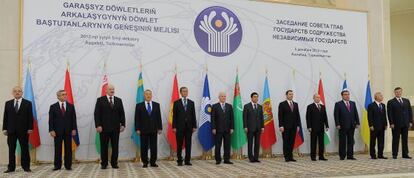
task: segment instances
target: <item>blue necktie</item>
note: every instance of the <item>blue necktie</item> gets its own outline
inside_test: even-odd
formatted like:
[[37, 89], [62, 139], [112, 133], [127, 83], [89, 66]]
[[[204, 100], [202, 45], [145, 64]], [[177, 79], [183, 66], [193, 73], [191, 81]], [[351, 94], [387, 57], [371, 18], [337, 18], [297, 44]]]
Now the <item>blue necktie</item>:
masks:
[[147, 111], [150, 116], [152, 111], [151, 107], [150, 102], [148, 102], [147, 105]]

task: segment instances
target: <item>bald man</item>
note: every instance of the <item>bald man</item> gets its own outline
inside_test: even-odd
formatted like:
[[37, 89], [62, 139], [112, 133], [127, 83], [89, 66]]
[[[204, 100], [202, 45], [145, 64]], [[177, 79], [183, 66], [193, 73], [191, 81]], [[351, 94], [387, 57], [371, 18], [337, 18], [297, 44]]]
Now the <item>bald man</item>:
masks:
[[314, 94], [313, 98], [314, 102], [313, 103], [308, 105], [307, 107], [306, 116], [306, 122], [308, 130], [310, 133], [311, 141], [310, 145], [311, 151], [310, 155], [312, 161], [316, 161], [316, 145], [318, 145], [319, 151], [318, 155], [320, 160], [324, 161], [328, 160], [324, 157], [324, 132], [329, 128], [326, 110], [325, 105], [321, 104], [320, 95], [318, 94]]
[[221, 164], [222, 159], [221, 155], [221, 151], [222, 143], [224, 143], [223, 149], [224, 151], [224, 164], [234, 164], [230, 160], [230, 142], [232, 132], [233, 134], [234, 124], [234, 118], [232, 106], [228, 103], [226, 103], [226, 94], [223, 92], [219, 92], [219, 102], [212, 106], [211, 114], [211, 118], [212, 132], [215, 137], [215, 156], [216, 164]]
[[7, 136], [7, 143], [9, 147], [9, 160], [8, 169], [4, 173], [14, 172], [16, 166], [15, 162], [16, 158], [15, 159], [16, 143], [18, 139], [20, 145], [21, 151], [21, 166], [25, 172], [31, 172], [30, 167], [30, 159], [28, 142], [29, 140], [29, 135], [33, 130], [33, 113], [32, 106], [31, 102], [27, 100], [22, 98], [23, 92], [21, 87], [17, 86], [13, 88], [12, 93], [14, 99], [10, 100], [5, 103], [3, 122], [3, 134]]
[[109, 84], [106, 91], [106, 95], [98, 98], [96, 104], [94, 113], [94, 117], [96, 129], [97, 132], [100, 133], [101, 155], [101, 169], [106, 169], [108, 164], [108, 145], [110, 140], [112, 150], [111, 161], [111, 166], [115, 169], [119, 168], [118, 165], [118, 158], [119, 138], [119, 134], [125, 130], [125, 114], [123, 106], [122, 100], [114, 95], [115, 89], [113, 85]]
[[[384, 144], [384, 133], [387, 128], [386, 106], [383, 103], [383, 96], [380, 92], [376, 92], [374, 96], [375, 101], [368, 105], [368, 121], [370, 129], [370, 153], [371, 159], [387, 159], [387, 158], [383, 156]], [[378, 157], [377, 157], [375, 149], [375, 145], [377, 142], [378, 150]]]

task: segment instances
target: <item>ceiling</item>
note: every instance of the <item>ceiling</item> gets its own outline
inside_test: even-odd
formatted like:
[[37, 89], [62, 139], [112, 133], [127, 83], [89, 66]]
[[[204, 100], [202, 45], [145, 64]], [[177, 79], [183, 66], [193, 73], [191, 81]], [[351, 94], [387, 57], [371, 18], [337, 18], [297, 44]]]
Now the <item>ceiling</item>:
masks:
[[391, 14], [395, 13], [399, 13], [414, 12], [414, 0], [390, 0], [390, 6]]

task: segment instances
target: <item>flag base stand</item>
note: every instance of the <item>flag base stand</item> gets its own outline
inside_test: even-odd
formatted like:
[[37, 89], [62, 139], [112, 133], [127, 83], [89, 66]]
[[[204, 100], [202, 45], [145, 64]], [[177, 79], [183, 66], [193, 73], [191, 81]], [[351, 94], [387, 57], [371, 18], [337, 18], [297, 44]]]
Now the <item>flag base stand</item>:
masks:
[[170, 152], [170, 156], [166, 159], [169, 161], [174, 161], [175, 159], [174, 155], [176, 155], [174, 153], [176, 152], [172, 150]]
[[203, 152], [200, 158], [202, 160], [212, 160], [213, 158], [212, 154], [212, 150], [210, 150], [206, 152]]
[[233, 150], [233, 154], [232, 154], [231, 158], [235, 160], [240, 160], [245, 159], [245, 157], [242, 153], [242, 149], [238, 149], [240, 150]]
[[268, 149], [263, 149], [262, 152], [261, 156], [259, 157], [264, 158], [275, 158], [276, 156], [272, 154], [272, 149], [270, 148]]
[[295, 155], [296, 153], [298, 157], [304, 157], [304, 154], [299, 151], [301, 150], [297, 149], [294, 149], [293, 153], [294, 151]]
[[72, 163], [77, 163], [75, 164], [80, 163], [80, 161], [76, 159], [76, 152], [73, 152], [72, 155]]
[[140, 162], [141, 160], [140, 151], [141, 150], [137, 148], [136, 150], [136, 154], [135, 158], [132, 159], [133, 162]]
[[33, 158], [31, 160], [33, 161], [31, 161], [33, 165], [39, 165], [40, 164], [36, 157], [36, 149], [31, 149], [29, 155], [30, 153], [30, 158]]

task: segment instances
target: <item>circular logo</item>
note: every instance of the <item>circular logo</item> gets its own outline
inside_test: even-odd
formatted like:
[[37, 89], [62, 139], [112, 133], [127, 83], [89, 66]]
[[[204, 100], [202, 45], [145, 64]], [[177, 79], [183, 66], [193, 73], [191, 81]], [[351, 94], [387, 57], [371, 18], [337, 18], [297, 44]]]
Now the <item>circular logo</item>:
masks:
[[211, 55], [219, 57], [226, 56], [232, 54], [239, 46], [241, 42], [242, 36], [242, 28], [239, 20], [233, 12], [226, 8], [218, 6], [213, 6], [205, 9], [198, 15], [195, 21], [194, 28], [194, 32], [196, 40], [199, 46], [206, 52]]

